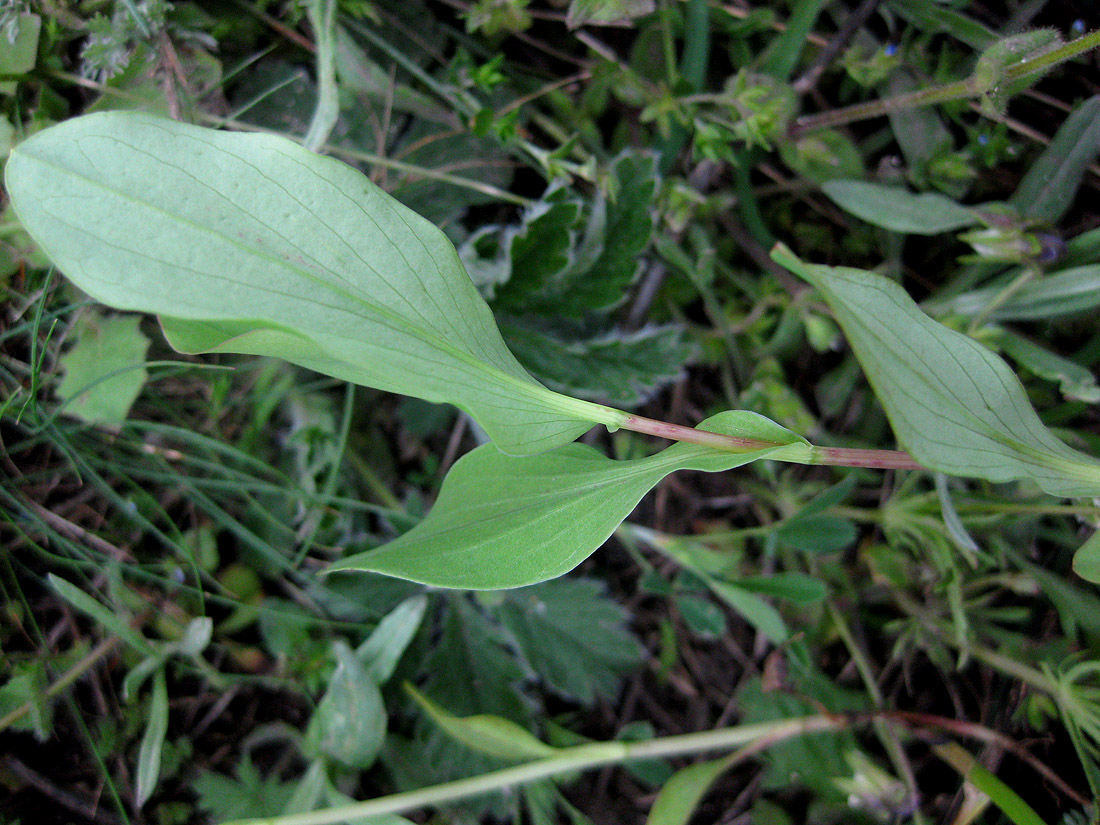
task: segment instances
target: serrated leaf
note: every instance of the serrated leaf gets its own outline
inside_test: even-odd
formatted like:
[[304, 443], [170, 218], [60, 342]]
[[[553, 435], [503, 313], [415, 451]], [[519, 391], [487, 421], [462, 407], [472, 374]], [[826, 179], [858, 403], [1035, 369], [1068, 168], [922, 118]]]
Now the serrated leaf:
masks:
[[599, 697], [614, 699], [623, 675], [640, 664], [640, 646], [626, 627], [627, 615], [621, 607], [603, 594], [601, 584], [591, 580], [562, 578], [533, 586], [509, 591], [498, 609], [498, 615], [535, 673], [551, 687], [587, 705]]
[[450, 606], [443, 623], [443, 636], [426, 663], [425, 668], [431, 677], [424, 691], [450, 712], [460, 715], [492, 714], [518, 721], [525, 721], [528, 715], [515, 687], [524, 675], [514, 657], [503, 649], [500, 631], [468, 603], [465, 597], [457, 594], [448, 601]]
[[139, 809], [146, 803], [154, 791], [159, 780], [161, 761], [161, 754], [167, 730], [168, 718], [168, 699], [165, 672], [162, 668], [156, 672], [153, 681], [153, 689], [149, 711], [139, 751], [135, 795], [135, 805]]
[[832, 180], [823, 184], [822, 189], [831, 200], [844, 210], [869, 223], [898, 233], [925, 235], [933, 235], [951, 231], [977, 223], [978, 219], [971, 211], [945, 196], [935, 193], [915, 194], [901, 188], [854, 180]]
[[528, 308], [528, 303], [539, 294], [553, 291], [558, 286], [555, 279], [563, 273], [572, 261], [572, 249], [582, 205], [579, 199], [567, 196], [565, 190], [559, 189], [551, 192], [548, 197], [529, 208], [524, 213], [522, 226], [517, 230], [508, 230], [507, 248], [510, 276], [496, 289], [493, 304], [495, 311], [522, 312]]
[[373, 764], [381, 748], [387, 725], [387, 715], [378, 686], [370, 677], [354, 652], [343, 641], [336, 641], [333, 646], [337, 667], [330, 680], [327, 691], [319, 703], [307, 728], [306, 739], [311, 749], [347, 766], [365, 770]]
[[1040, 157], [1031, 167], [1017, 188], [1010, 201], [1024, 216], [1052, 224], [1056, 224], [1070, 207], [1086, 171], [1100, 149], [1100, 94], [1083, 101], [1066, 119]]
[[281, 814], [292, 797], [297, 783], [282, 782], [277, 775], [264, 779], [252, 763], [247, 753], [237, 767], [237, 779], [211, 772], [205, 772], [194, 781], [192, 787], [198, 797], [198, 807], [217, 821], [221, 821], [268, 816], [275, 817]]
[[541, 758], [555, 754], [556, 749], [541, 741], [527, 730], [511, 720], [502, 717], [485, 714], [462, 717], [455, 716], [429, 699], [410, 685], [406, 684], [405, 689], [436, 724], [451, 738], [474, 750], [489, 756], [510, 761], [521, 761]]
[[772, 252], [777, 261], [815, 286], [833, 310], [891, 422], [897, 437], [919, 463], [948, 474], [983, 478], [997, 482], [1030, 479], [1053, 496], [1085, 496], [1100, 493], [1100, 461], [1067, 447], [1045, 427], [1030, 405], [1018, 379], [1001, 359], [970, 337], [939, 324], [923, 313], [900, 286], [882, 277], [861, 270], [802, 264], [783, 246]]
[[645, 825], [687, 825], [700, 802], [710, 787], [736, 760], [741, 754], [732, 754], [723, 758], [691, 765], [676, 772], [662, 788], [649, 812]]
[[368, 676], [377, 684], [382, 685], [389, 679], [402, 655], [419, 628], [428, 604], [427, 597], [423, 595], [418, 595], [402, 602], [382, 619], [368, 638], [356, 649], [356, 654], [362, 663]]
[[503, 449], [518, 453], [536, 452], [571, 441], [595, 423], [621, 424], [622, 414], [550, 392], [531, 379], [506, 348], [489, 312], [442, 232], [382, 192], [365, 177], [341, 162], [315, 155], [280, 137], [219, 132], [135, 113], [113, 112], [72, 119], [35, 135], [14, 149], [6, 167], [6, 185], [22, 223], [60, 269], [93, 297], [117, 307], [161, 314], [170, 340], [183, 349], [273, 355], [351, 382], [456, 405], [470, 412]]
[[544, 329], [529, 318], [523, 321], [501, 320], [501, 330], [508, 345], [522, 364], [545, 385], [556, 391], [590, 400], [634, 408], [648, 400], [658, 389], [681, 375], [685, 365], [695, 354], [695, 347], [685, 339], [682, 329], [672, 326], [653, 326], [630, 332], [615, 329], [585, 337], [572, 337], [567, 330], [557, 333], [551, 329]]
[[586, 445], [574, 444], [536, 456], [511, 458], [490, 444], [476, 449], [459, 460], [451, 470], [428, 517], [409, 532], [378, 549], [355, 555], [331, 565], [329, 571], [355, 569], [377, 572], [435, 586], [468, 589], [504, 589], [534, 584], [566, 573], [598, 549], [650, 489], [671, 472], [683, 468], [718, 473], [765, 457], [798, 453], [808, 449], [806, 440], [754, 413], [737, 411], [718, 414], [699, 425], [699, 429], [772, 441], [778, 446], [736, 454], [684, 443], [675, 444], [657, 455], [629, 461], [614, 461]]
[[147, 374], [144, 364], [149, 341], [139, 329], [141, 318], [137, 316], [107, 316], [97, 312], [87, 312], [77, 321], [71, 334], [76, 344], [58, 359], [65, 376], [57, 386], [57, 396], [66, 402], [64, 412], [90, 423], [118, 426], [125, 421], [130, 408], [145, 382]]

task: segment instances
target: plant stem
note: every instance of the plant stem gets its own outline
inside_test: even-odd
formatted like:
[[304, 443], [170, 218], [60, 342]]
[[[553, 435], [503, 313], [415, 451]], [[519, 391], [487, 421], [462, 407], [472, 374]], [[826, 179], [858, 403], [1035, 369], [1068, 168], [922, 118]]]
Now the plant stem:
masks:
[[[797, 137], [812, 131], [882, 116], [892, 112], [974, 97], [992, 90], [973, 75], [968, 78], [939, 86], [915, 91], [884, 99], [869, 101], [796, 119], [788, 131], [790, 137]], [[1056, 65], [1100, 46], [1100, 29], [1048, 51], [1038, 53], [1006, 68], [998, 84], [1010, 83], [1046, 70]]]
[[619, 763], [631, 759], [664, 757], [733, 748], [752, 743], [770, 744], [804, 734], [842, 729], [851, 723], [847, 718], [823, 715], [714, 730], [636, 742], [600, 742], [564, 749], [547, 758], [477, 776], [343, 806], [304, 813], [260, 819], [239, 820], [225, 825], [330, 825], [363, 817], [402, 812], [492, 792], [561, 774]]
[[783, 446], [805, 447], [800, 453], [776, 454], [774, 458], [795, 463], [880, 469], [898, 469], [921, 470], [926, 469], [905, 452], [900, 451], [810, 446], [795, 444], [785, 444], [759, 439], [724, 435], [629, 414], [621, 425], [623, 429], [677, 441], [702, 445], [729, 452], [742, 453]]

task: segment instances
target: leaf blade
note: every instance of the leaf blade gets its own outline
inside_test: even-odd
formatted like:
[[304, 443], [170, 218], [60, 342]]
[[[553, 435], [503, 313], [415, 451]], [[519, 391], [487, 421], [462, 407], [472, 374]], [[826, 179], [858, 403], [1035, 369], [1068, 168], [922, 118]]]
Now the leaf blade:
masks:
[[534, 452], [569, 442], [595, 423], [621, 423], [611, 410], [551, 393], [529, 377], [504, 344], [490, 312], [466, 274], [451, 243], [439, 229], [395, 201], [350, 167], [272, 135], [222, 133], [130, 112], [110, 112], [73, 119], [39, 133], [14, 149], [6, 168], [6, 183], [23, 225], [66, 274], [93, 297], [117, 307], [160, 314], [183, 321], [228, 325], [233, 331], [218, 346], [232, 351], [233, 338], [246, 332], [289, 331], [312, 345], [305, 357], [283, 337], [253, 336], [244, 351], [278, 356], [356, 383], [453, 404], [470, 411], [504, 450]]

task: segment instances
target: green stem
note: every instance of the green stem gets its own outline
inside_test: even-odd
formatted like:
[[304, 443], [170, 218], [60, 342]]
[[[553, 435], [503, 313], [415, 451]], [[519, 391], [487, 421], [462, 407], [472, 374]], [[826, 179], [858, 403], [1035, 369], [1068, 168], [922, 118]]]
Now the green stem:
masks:
[[787, 444], [760, 439], [725, 435], [628, 414], [620, 426], [624, 429], [677, 441], [702, 445], [728, 452], [741, 453], [784, 446], [794, 447], [788, 454], [775, 454], [774, 459], [803, 464], [888, 469], [926, 470], [903, 451], [808, 446], [799, 443]]
[[[809, 132], [882, 116], [893, 112], [973, 97], [990, 91], [989, 85], [972, 76], [965, 79], [939, 86], [903, 94], [888, 98], [861, 103], [796, 119], [789, 130], [790, 137], [797, 137]], [[1006, 68], [999, 83], [1009, 83], [1043, 71], [1100, 46], [1100, 29], [1056, 48], [1034, 55]]]
[[981, 327], [990, 316], [1020, 290], [1040, 274], [1039, 268], [1033, 265], [1025, 267], [1021, 273], [995, 295], [992, 299], [972, 320], [967, 333], [972, 334]]
[[849, 719], [830, 716], [813, 716], [803, 718], [735, 727], [637, 742], [600, 742], [564, 749], [547, 758], [477, 776], [343, 806], [299, 814], [259, 819], [239, 820], [225, 825], [330, 825], [363, 817], [398, 813], [446, 803], [548, 778], [556, 775], [621, 763], [627, 760], [674, 756], [736, 747], [755, 742], [773, 743], [804, 734], [842, 729], [849, 724]]

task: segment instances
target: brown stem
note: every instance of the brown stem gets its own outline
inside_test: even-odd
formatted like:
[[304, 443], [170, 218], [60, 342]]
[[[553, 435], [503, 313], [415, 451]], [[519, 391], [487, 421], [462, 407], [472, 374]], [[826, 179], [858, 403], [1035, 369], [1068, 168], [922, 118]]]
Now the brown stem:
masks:
[[[727, 452], [744, 453], [787, 445], [767, 440], [726, 435], [628, 414], [621, 428], [667, 439], [706, 446]], [[821, 447], [809, 447], [807, 458], [783, 457], [779, 459], [800, 463], [878, 469], [898, 469], [921, 470], [927, 469], [915, 461], [907, 453], [899, 451], [845, 448]]]

